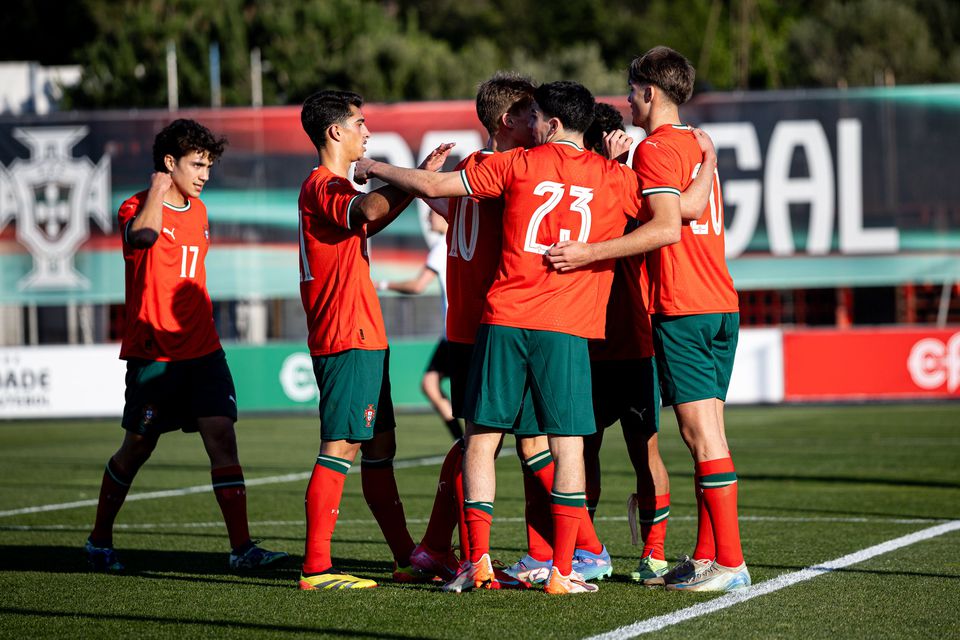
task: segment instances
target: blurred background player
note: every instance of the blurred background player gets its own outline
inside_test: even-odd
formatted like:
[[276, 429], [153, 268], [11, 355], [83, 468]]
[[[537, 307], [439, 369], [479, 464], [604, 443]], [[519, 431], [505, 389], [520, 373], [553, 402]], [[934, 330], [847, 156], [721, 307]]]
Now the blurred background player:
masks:
[[[591, 374], [597, 433], [584, 439], [587, 506], [593, 518], [601, 493], [600, 449], [605, 429], [619, 420], [630, 459], [636, 474], [636, 492], [628, 498], [628, 519], [634, 546], [640, 541], [643, 546], [638, 566], [630, 575], [633, 580], [646, 583], [666, 574], [668, 570], [664, 547], [669, 508], [669, 477], [659, 452], [658, 441], [660, 397], [655, 365], [652, 332], [647, 306], [648, 279], [643, 254], [617, 260], [606, 318], [606, 339], [590, 342]], [[625, 161], [633, 139], [625, 135], [622, 116], [616, 107], [598, 102], [594, 122], [584, 135], [585, 145], [597, 153]], [[698, 138], [702, 143], [705, 170], [680, 197], [685, 219], [696, 219], [707, 204], [713, 181], [711, 168], [716, 164], [715, 151], [707, 135]], [[628, 233], [639, 224], [631, 219], [623, 232]]]
[[152, 453], [161, 434], [177, 429], [199, 433], [210, 460], [212, 485], [226, 525], [230, 541], [229, 566], [234, 569], [248, 569], [267, 565], [286, 557], [287, 553], [267, 551], [252, 542], [248, 530], [245, 485], [238, 455], [234, 424], [237, 418], [236, 392], [213, 319], [211, 300], [206, 287], [205, 259], [211, 242], [205, 205], [198, 199], [209, 177], [210, 168], [222, 153], [226, 142], [195, 121], [178, 119], [157, 134], [153, 148], [153, 170], [150, 188], [127, 199], [119, 209], [126, 283], [126, 320], [120, 358], [127, 361], [125, 404], [122, 425], [126, 432], [119, 450], [108, 460], [102, 482], [95, 523], [85, 547], [90, 567], [104, 572], [124, 569], [113, 548], [112, 527], [136, 474]]
[[439, 281], [441, 304], [441, 315], [444, 325], [442, 335], [435, 348], [422, 379], [421, 387], [424, 394], [443, 421], [454, 440], [462, 438], [463, 430], [459, 420], [454, 416], [450, 400], [443, 391], [442, 382], [450, 376], [451, 365], [448, 341], [446, 335], [447, 293], [446, 289], [447, 247], [445, 236], [448, 228], [447, 221], [438, 213], [430, 211], [430, 229], [437, 236], [430, 248], [424, 265], [415, 278], [401, 281], [382, 280], [377, 283], [377, 291], [391, 291], [408, 295], [417, 295], [423, 293], [435, 278]]
[[[307, 525], [305, 555], [298, 587], [303, 590], [376, 587], [376, 582], [340, 572], [332, 566], [330, 547], [346, 475], [360, 450], [362, 490], [366, 500], [394, 556], [396, 581], [415, 579], [415, 573], [409, 566], [409, 555], [415, 546], [408, 532], [393, 470], [396, 424], [390, 392], [388, 346], [380, 307], [371, 278], [365, 240], [395, 219], [412, 200], [405, 193], [388, 186], [364, 195], [356, 190], [346, 177], [352, 163], [363, 156], [369, 134], [361, 108], [363, 101], [357, 93], [329, 90], [311, 95], [302, 106], [301, 124], [317, 150], [319, 163], [304, 182], [299, 196], [301, 297], [307, 318], [309, 347], [319, 390], [321, 446], [305, 496]], [[452, 145], [445, 145], [430, 154], [421, 167], [439, 169]]]

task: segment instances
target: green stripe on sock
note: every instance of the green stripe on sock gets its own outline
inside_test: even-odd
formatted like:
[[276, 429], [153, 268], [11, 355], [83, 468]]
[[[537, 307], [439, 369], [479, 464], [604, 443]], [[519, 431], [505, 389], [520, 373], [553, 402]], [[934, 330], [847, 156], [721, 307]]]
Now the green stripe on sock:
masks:
[[585, 507], [586, 499], [585, 493], [582, 492], [568, 493], [553, 491], [551, 494], [551, 502], [554, 504], [575, 507]]
[[721, 488], [733, 484], [737, 482], [737, 477], [735, 472], [727, 472], [725, 473], [721, 473], [705, 475], [700, 477], [699, 484], [701, 488]]
[[320, 455], [317, 457], [316, 464], [318, 465], [346, 475], [351, 467], [351, 462], [345, 459], [324, 455]]
[[549, 450], [544, 450], [526, 459], [524, 463], [530, 470], [536, 472], [547, 466], [554, 461]]
[[492, 516], [494, 506], [492, 502], [475, 501], [465, 500], [464, 503], [464, 509], [473, 509], [485, 512]]
[[650, 525], [658, 523], [668, 519], [670, 511], [669, 506], [655, 510], [648, 510], [638, 511], [638, 522], [641, 524]]

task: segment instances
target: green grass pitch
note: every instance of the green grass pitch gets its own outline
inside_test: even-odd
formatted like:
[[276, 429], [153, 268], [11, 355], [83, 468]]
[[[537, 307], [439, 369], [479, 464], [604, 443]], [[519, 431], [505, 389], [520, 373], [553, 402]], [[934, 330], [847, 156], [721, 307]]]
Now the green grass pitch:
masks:
[[[93, 506], [0, 516], [0, 637], [118, 637], [151, 638], [219, 637], [498, 638], [583, 638], [711, 600], [717, 596], [670, 593], [635, 586], [627, 578], [639, 551], [630, 545], [624, 507], [634, 479], [617, 426], [607, 432], [603, 454], [604, 486], [596, 527], [614, 558], [614, 575], [597, 594], [555, 598], [538, 591], [446, 594], [429, 585], [392, 585], [390, 555], [362, 498], [358, 476], [349, 476], [334, 542], [335, 560], [341, 567], [381, 582], [378, 589], [349, 592], [298, 592], [295, 587], [303, 551], [305, 479], [248, 486], [251, 532], [269, 548], [288, 551], [293, 556], [285, 566], [240, 576], [227, 570], [227, 540], [212, 491], [126, 503], [114, 539], [128, 570], [123, 576], [87, 573], [80, 549], [95, 516]], [[727, 413], [728, 434], [739, 478], [741, 527], [745, 556], [756, 584], [960, 517], [960, 403], [946, 404], [821, 407], [730, 408]], [[960, 531], [953, 531], [656, 632], [657, 637], [751, 638], [960, 637]], [[123, 434], [116, 421], [0, 422], [0, 512], [96, 498], [103, 466]], [[309, 472], [317, 453], [319, 430], [315, 419], [305, 417], [244, 417], [237, 427], [246, 480]], [[208, 463], [197, 435], [167, 434], [133, 485], [132, 494], [209, 484]], [[662, 447], [672, 481], [672, 508], [667, 534], [667, 556], [691, 552], [695, 535], [692, 465], [670, 411], [663, 411]], [[492, 542], [495, 556], [510, 564], [524, 552], [523, 501], [519, 467], [509, 441], [498, 463], [498, 486]], [[433, 415], [400, 415], [398, 460], [442, 455], [450, 445], [444, 427]], [[419, 538], [430, 511], [439, 465], [399, 468], [397, 475], [412, 535]]]

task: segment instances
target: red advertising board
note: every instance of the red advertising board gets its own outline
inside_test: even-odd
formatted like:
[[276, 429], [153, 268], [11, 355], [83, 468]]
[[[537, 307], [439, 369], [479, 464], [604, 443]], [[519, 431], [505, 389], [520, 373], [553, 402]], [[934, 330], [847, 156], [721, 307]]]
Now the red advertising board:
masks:
[[942, 329], [889, 329], [785, 331], [783, 336], [785, 401], [931, 398], [960, 398], [960, 327]]

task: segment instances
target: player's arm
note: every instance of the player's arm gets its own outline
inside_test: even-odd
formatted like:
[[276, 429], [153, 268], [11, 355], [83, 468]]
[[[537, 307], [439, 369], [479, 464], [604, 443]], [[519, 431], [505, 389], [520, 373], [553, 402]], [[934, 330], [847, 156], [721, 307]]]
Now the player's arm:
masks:
[[147, 249], [153, 246], [161, 233], [163, 200], [167, 192], [173, 184], [170, 174], [166, 172], [154, 172], [151, 177], [151, 185], [141, 209], [135, 217], [127, 223], [125, 233], [128, 244], [137, 249]]
[[466, 185], [462, 181], [460, 172], [434, 172], [417, 169], [406, 169], [362, 157], [356, 164], [354, 178], [358, 183], [362, 184], [370, 178], [375, 177], [414, 196], [424, 198], [455, 197], [469, 195]]
[[449, 213], [449, 198], [421, 198], [431, 209], [431, 210], [444, 219], [448, 219]]
[[[366, 224], [368, 237], [376, 234], [391, 222], [409, 205], [413, 198], [409, 192], [391, 184], [389, 184], [370, 193], [356, 198], [350, 207], [350, 224], [353, 229]], [[440, 145], [427, 156], [417, 170], [404, 170], [407, 171], [419, 171], [433, 175], [443, 164], [454, 144], [445, 143]], [[369, 159], [364, 158], [357, 162], [354, 180], [359, 184], [364, 184], [370, 176], [361, 170], [361, 163]]]
[[711, 139], [702, 129], [694, 129], [693, 134], [699, 145], [703, 154], [700, 169], [696, 178], [681, 195], [681, 217], [684, 222], [697, 220], [702, 216], [709, 201], [709, 197], [714, 185], [714, 177], [717, 166], [717, 158], [715, 148]]
[[431, 269], [424, 267], [416, 277], [412, 279], [401, 281], [391, 281], [383, 280], [375, 283], [377, 291], [392, 291], [403, 294], [410, 295], [417, 295], [423, 293], [431, 282], [436, 278], [437, 274]]

